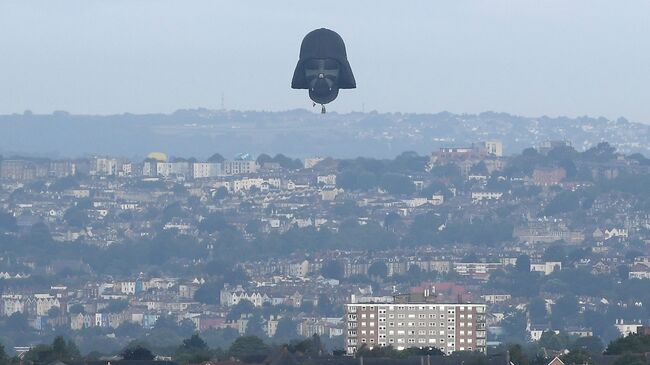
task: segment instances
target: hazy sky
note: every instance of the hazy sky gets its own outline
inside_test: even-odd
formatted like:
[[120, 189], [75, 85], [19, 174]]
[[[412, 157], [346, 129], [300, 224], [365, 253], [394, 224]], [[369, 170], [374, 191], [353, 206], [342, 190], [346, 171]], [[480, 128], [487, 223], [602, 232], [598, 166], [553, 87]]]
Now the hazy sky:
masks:
[[365, 110], [417, 112], [451, 111], [472, 113], [491, 110], [531, 116], [550, 115], [625, 117], [634, 121], [650, 123], [650, 1], [646, 0], [479, 0], [417, 1], [339, 0], [261, 1], [63, 0], [52, 1], [4, 0], [0, 2], [0, 113], [14, 113], [29, 109], [40, 114], [62, 109], [75, 113], [169, 112], [181, 108], [220, 108], [222, 92], [228, 109], [281, 110], [312, 107], [306, 92], [289, 89], [302, 37], [313, 28], [327, 27], [339, 32], [347, 43], [348, 55], [359, 86], [356, 90], [343, 90], [329, 109], [338, 111]]

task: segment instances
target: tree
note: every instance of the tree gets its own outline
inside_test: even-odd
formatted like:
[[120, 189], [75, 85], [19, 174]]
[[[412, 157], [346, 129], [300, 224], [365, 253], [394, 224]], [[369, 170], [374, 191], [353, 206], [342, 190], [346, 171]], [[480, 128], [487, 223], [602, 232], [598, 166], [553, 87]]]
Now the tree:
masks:
[[552, 331], [546, 331], [542, 333], [542, 334], [538, 343], [539, 346], [548, 349], [558, 351], [567, 349], [569, 347], [570, 341], [569, 337], [564, 333], [560, 332], [559, 335]]
[[602, 341], [599, 337], [592, 336], [583, 337], [577, 338], [574, 342], [572, 346], [573, 349], [581, 349], [585, 351], [591, 355], [598, 355], [602, 354], [604, 349], [604, 345]]
[[368, 269], [368, 275], [371, 277], [375, 277], [383, 279], [387, 277], [388, 275], [388, 268], [384, 262], [382, 261], [376, 261], [372, 263]]
[[220, 299], [219, 294], [223, 286], [222, 282], [213, 281], [209, 281], [201, 285], [197, 290], [194, 295], [194, 299], [200, 303], [209, 304], [219, 304]]
[[590, 355], [586, 350], [582, 349], [573, 349], [568, 353], [560, 358], [566, 365], [590, 365], [594, 363]]
[[201, 363], [211, 359], [211, 352], [209, 347], [205, 341], [196, 333], [189, 338], [185, 339], [176, 352], [176, 357], [179, 362], [184, 363]]
[[552, 323], [558, 328], [564, 327], [568, 321], [570, 323], [575, 321], [579, 313], [578, 301], [576, 297], [572, 295], [566, 295], [559, 298], [556, 302], [552, 309], [551, 314]]
[[335, 260], [331, 260], [333, 261], [328, 261], [324, 263], [321, 269], [321, 274], [326, 278], [339, 279], [337, 280], [343, 279], [344, 275], [344, 268], [342, 262]]
[[626, 353], [631, 353], [638, 354], [643, 353], [650, 352], [650, 336], [637, 334], [631, 334], [627, 336], [619, 338], [609, 343], [605, 352], [606, 355], [620, 355]]
[[65, 211], [63, 218], [70, 226], [77, 228], [82, 228], [88, 224], [89, 220], [88, 216], [85, 210], [77, 206], [73, 206]]
[[32, 330], [28, 323], [27, 317], [23, 313], [19, 312], [15, 312], [7, 319], [6, 324], [7, 329], [13, 332], [26, 332]]
[[136, 361], [149, 361], [154, 359], [155, 355], [148, 349], [139, 345], [133, 347], [128, 347], [122, 351], [121, 356], [123, 360]]
[[256, 313], [249, 317], [244, 335], [250, 336], [254, 336], [262, 338], [266, 336], [266, 332], [264, 328], [264, 323], [263, 319], [260, 314]]
[[379, 184], [382, 189], [393, 195], [409, 195], [415, 193], [415, 186], [409, 177], [402, 174], [388, 173], [382, 176]]
[[5, 365], [9, 364], [9, 358], [5, 350], [5, 349], [4, 345], [0, 343], [0, 365]]
[[287, 342], [298, 337], [297, 329], [297, 325], [295, 321], [288, 317], [282, 317], [278, 322], [275, 334], [274, 335], [274, 339], [284, 342]]
[[267, 356], [269, 348], [261, 339], [255, 336], [243, 336], [236, 339], [230, 347], [228, 352], [230, 356], [234, 357], [245, 362], [260, 362]]
[[546, 302], [541, 298], [538, 297], [531, 300], [527, 308], [530, 317], [533, 324], [543, 323], [546, 319], [547, 313]]
[[222, 213], [212, 213], [199, 222], [198, 229], [201, 231], [207, 233], [213, 233], [218, 231], [222, 231], [227, 229], [230, 227]]
[[18, 228], [16, 220], [14, 216], [8, 213], [0, 212], [0, 232], [4, 231], [7, 232], [15, 232]]
[[251, 314], [255, 312], [255, 307], [253, 303], [248, 300], [240, 300], [236, 305], [232, 307], [226, 318], [229, 320], [236, 320], [240, 319], [242, 314]]
[[83, 305], [81, 304], [74, 304], [69, 308], [69, 312], [70, 314], [74, 314], [85, 313], [85, 309]]
[[531, 261], [529, 256], [524, 254], [525, 255], [520, 255], [517, 259], [515, 265], [516, 270], [519, 272], [526, 272], [524, 273], [530, 272], [530, 269]]
[[216, 163], [222, 163], [225, 159], [223, 156], [218, 153], [215, 153], [207, 159], [207, 162]]
[[544, 253], [542, 259], [549, 262], [560, 262], [564, 263], [566, 260], [566, 252], [563, 246], [555, 244], [555, 245], [550, 246], [544, 250]]
[[217, 200], [221, 200], [225, 199], [228, 195], [228, 191], [225, 187], [221, 186], [215, 190], [213, 194], [213, 198]]
[[524, 352], [522, 346], [519, 344], [513, 344], [508, 347], [508, 354], [510, 359], [510, 363], [518, 365], [529, 365], [529, 360], [527, 356]]
[[629, 353], [625, 353], [617, 359], [614, 363], [614, 365], [645, 365], [648, 363], [647, 362], [644, 355], [642, 354], [635, 354], [631, 353], [627, 352]]

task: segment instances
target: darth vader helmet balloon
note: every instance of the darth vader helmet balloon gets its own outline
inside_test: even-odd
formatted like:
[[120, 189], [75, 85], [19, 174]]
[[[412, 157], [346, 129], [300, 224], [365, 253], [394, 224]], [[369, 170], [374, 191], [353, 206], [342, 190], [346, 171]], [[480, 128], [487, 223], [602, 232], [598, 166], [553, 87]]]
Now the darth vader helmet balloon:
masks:
[[[310, 98], [315, 103], [323, 105], [335, 100], [338, 95], [339, 89], [349, 89], [356, 88], [356, 82], [347, 58], [346, 48], [343, 39], [335, 32], [328, 29], [322, 28], [313, 31], [306, 35], [301, 44], [300, 57], [293, 76], [292, 89], [308, 89]], [[325, 112], [324, 105], [322, 111]]]

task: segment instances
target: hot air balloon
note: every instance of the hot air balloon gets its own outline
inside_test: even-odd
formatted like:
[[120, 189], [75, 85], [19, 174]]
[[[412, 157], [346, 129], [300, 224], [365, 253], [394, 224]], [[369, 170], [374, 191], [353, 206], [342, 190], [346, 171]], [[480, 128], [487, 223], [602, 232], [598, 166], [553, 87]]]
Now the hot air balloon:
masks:
[[356, 88], [356, 82], [347, 58], [345, 43], [339, 34], [329, 29], [321, 28], [308, 33], [302, 41], [298, 62], [293, 75], [292, 84], [292, 89], [308, 89], [310, 98], [314, 103], [322, 105], [321, 112], [326, 113], [325, 104], [329, 103], [336, 99], [340, 89], [351, 89]]

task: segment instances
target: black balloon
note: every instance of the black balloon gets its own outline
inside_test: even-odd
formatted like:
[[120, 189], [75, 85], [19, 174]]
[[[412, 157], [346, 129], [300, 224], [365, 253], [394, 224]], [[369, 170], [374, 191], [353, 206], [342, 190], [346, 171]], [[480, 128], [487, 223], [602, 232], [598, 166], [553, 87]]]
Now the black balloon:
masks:
[[329, 29], [322, 28], [313, 31], [306, 35], [301, 44], [300, 57], [293, 76], [292, 89], [308, 89], [310, 98], [316, 103], [323, 105], [335, 100], [338, 95], [340, 89], [351, 89], [356, 88], [356, 82], [347, 58], [345, 44], [340, 35]]

